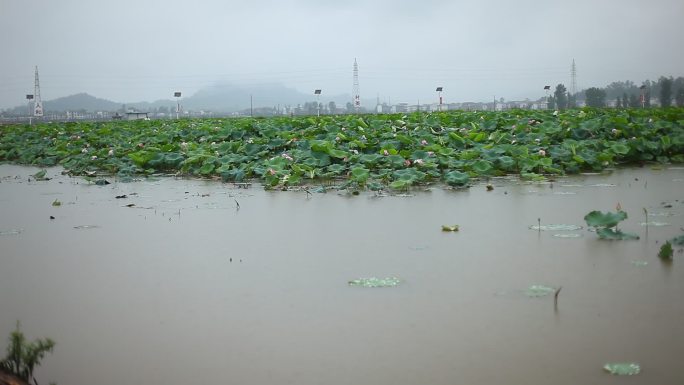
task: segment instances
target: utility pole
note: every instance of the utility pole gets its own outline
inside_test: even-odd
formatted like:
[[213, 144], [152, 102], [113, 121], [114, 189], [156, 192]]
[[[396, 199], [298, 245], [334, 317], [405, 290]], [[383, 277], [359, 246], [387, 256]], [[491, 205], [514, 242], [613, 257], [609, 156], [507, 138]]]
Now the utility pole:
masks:
[[315, 96], [316, 94], [317, 106], [317, 117], [320, 117], [320, 101], [319, 103], [321, 93], [321, 89], [316, 89], [314, 92]]
[[443, 87], [437, 87], [436, 90], [437, 93], [438, 91], [439, 102], [438, 109], [441, 113], [442, 109], [442, 101], [443, 103], [442, 95]]
[[33, 94], [27, 94], [26, 97], [28, 105], [28, 113], [29, 125], [33, 124], [32, 123], [31, 118], [32, 120], [32, 114], [31, 101], [33, 100], [34, 96]]

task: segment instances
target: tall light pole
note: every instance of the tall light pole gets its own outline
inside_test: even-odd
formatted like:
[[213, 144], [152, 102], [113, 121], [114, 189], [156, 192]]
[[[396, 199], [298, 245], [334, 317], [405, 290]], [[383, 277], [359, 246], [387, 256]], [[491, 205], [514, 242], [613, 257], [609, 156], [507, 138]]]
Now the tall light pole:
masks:
[[316, 89], [314, 92], [315, 96], [316, 94], [317, 106], [317, 117], [320, 117], [320, 101], [319, 103], [321, 93], [321, 89]]
[[544, 88], [546, 92], [546, 97], [547, 107], [545, 108], [549, 109], [549, 104], [550, 106], [549, 100], [550, 102], [549, 96], [550, 88], [552, 88], [548, 85], [544, 86]]
[[181, 107], [180, 106], [180, 102], [181, 92], [177, 92], [179, 91], [175, 92], [174, 93], [174, 97], [177, 98], [177, 107], [176, 111], [177, 115], [177, 120], [179, 119], [179, 115]]
[[439, 102], [439, 106], [438, 108], [441, 113], [442, 109], [442, 100], [443, 102], [442, 95], [443, 87], [437, 87], [436, 90], [437, 93], [438, 91]]
[[26, 97], [28, 104], [28, 109], [29, 125], [33, 124], [31, 120], [32, 116], [31, 102], [34, 98], [34, 95], [32, 94], [27, 94]]
[[640, 100], [642, 107], [642, 109], [645, 108], [645, 91], [646, 87], [647, 86], [643, 85], [641, 86], [640, 87]]

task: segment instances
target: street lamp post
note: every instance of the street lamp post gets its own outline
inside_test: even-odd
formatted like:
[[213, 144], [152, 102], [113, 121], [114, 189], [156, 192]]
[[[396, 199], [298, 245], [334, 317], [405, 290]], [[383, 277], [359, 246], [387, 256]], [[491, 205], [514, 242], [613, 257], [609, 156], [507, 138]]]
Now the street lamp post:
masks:
[[319, 103], [321, 93], [321, 89], [316, 89], [314, 92], [315, 96], [316, 94], [317, 106], [317, 117], [320, 117], [320, 101]]
[[31, 118], [32, 120], [31, 102], [34, 98], [34, 95], [32, 94], [27, 94], [26, 97], [28, 104], [28, 111], [29, 125], [33, 124], [32, 123]]
[[176, 111], [177, 115], [177, 119], [179, 119], [179, 115], [181, 107], [180, 106], [180, 102], [181, 92], [174, 92], [174, 97], [177, 98], [177, 107]]
[[549, 96], [550, 88], [552, 88], [548, 85], [544, 86], [544, 88], [546, 92], [546, 97], [547, 107], [545, 108], [549, 109], [550, 104], [549, 101], [550, 101]]
[[646, 87], [647, 86], [643, 85], [641, 86], [640, 87], [640, 100], [642, 107], [642, 109], [645, 108], [645, 91]]
[[442, 109], [442, 106], [443, 102], [442, 95], [443, 87], [437, 87], [436, 90], [437, 93], [438, 91], [439, 105], [438, 109], [441, 113]]

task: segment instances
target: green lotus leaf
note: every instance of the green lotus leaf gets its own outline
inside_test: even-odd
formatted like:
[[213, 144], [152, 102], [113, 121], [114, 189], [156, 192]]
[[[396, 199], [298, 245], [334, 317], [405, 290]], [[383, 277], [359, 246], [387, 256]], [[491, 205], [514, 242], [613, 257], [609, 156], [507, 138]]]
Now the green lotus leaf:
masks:
[[630, 147], [622, 143], [616, 143], [611, 145], [611, 149], [615, 154], [624, 155], [628, 154], [630, 150]]
[[351, 178], [358, 183], [365, 183], [366, 181], [370, 176], [370, 172], [368, 169], [361, 167], [356, 167], [351, 170]]
[[405, 168], [407, 169], [396, 170], [392, 175], [395, 180], [405, 180], [413, 182], [423, 181], [426, 177], [426, 173], [425, 173], [414, 168]]
[[615, 240], [638, 240], [639, 236], [635, 234], [630, 233], [626, 233], [619, 230], [615, 230], [611, 228], [600, 228], [596, 231], [598, 236], [602, 239]]
[[314, 140], [310, 142], [311, 150], [314, 151], [327, 153], [334, 148], [334, 143], [330, 141], [320, 140]]
[[33, 175], [34, 179], [39, 181], [46, 180], [45, 175], [46, 177], [47, 170], [43, 169], [34, 174]]
[[361, 163], [373, 165], [377, 163], [382, 159], [383, 159], [383, 156], [379, 154], [364, 154], [360, 156], [359, 160]]
[[390, 183], [390, 188], [397, 190], [400, 190], [408, 188], [412, 183], [410, 180], [397, 180]]
[[496, 163], [499, 169], [506, 171], [509, 171], [514, 170], [516, 165], [516, 161], [512, 158], [508, 156], [499, 156], [501, 157], [496, 158]]
[[474, 163], [473, 162], [472, 168], [477, 174], [481, 175], [485, 175], [489, 174], [492, 170], [493, 168], [492, 164], [488, 161], [484, 160], [479, 160]]
[[573, 225], [569, 224], [551, 224], [547, 225], [535, 225], [529, 226], [529, 229], [537, 231], [574, 231], [581, 230], [582, 226]]
[[367, 187], [372, 191], [379, 191], [383, 189], [384, 187], [384, 185], [376, 181], [372, 181], [368, 183], [367, 182]]
[[470, 178], [468, 174], [458, 171], [449, 171], [444, 177], [445, 182], [449, 185], [455, 187], [462, 187], [468, 185]]
[[152, 152], [145, 150], [142, 150], [128, 154], [128, 157], [138, 166], [142, 168], [146, 166], [148, 162], [156, 156], [157, 152]]
[[603, 366], [604, 370], [614, 375], [636, 375], [640, 373], [641, 369], [639, 363], [608, 363]]
[[385, 157], [390, 166], [394, 168], [400, 168], [405, 167], [405, 165], [406, 159], [400, 155], [390, 155], [386, 157]]
[[346, 167], [344, 165], [340, 164], [333, 164], [329, 166], [328, 165], [327, 170], [330, 172], [336, 175], [338, 175], [345, 171], [346, 169]]
[[209, 162], [207, 162], [202, 165], [199, 170], [199, 173], [203, 175], [207, 175], [211, 174], [214, 170], [215, 169], [215, 165], [213, 163]]
[[620, 222], [624, 220], [628, 217], [626, 212], [621, 210], [614, 213], [610, 212], [604, 213], [600, 211], [595, 210], [585, 215], [584, 219], [589, 227], [607, 227], [609, 228], [614, 227]]

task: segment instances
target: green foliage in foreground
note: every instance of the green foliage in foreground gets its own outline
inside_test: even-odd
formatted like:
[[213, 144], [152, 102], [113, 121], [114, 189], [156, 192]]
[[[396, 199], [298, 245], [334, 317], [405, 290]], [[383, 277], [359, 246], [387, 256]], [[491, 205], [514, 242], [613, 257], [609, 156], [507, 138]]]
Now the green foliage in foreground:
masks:
[[585, 221], [589, 227], [595, 228], [597, 234], [601, 239], [616, 240], [635, 240], [640, 239], [638, 235], [621, 231], [616, 227], [619, 223], [627, 218], [627, 213], [619, 209], [614, 213], [608, 212], [604, 213], [600, 211], [592, 211], [584, 217]]
[[544, 174], [569, 174], [628, 164], [684, 162], [684, 108], [663, 109], [584, 109], [559, 112], [519, 110], [499, 112], [474, 112], [460, 111], [383, 115], [353, 115], [314, 117], [199, 119], [171, 121], [133, 121], [42, 123], [34, 126], [16, 125], [0, 127], [0, 161], [41, 166], [61, 165], [76, 176], [97, 170], [122, 177], [160, 173], [174, 173], [204, 177], [219, 177], [225, 181], [259, 180], [267, 186], [291, 186], [323, 180], [345, 180], [345, 185], [357, 188], [387, 186], [398, 189], [433, 182], [442, 182], [455, 187], [467, 186], [471, 178], [518, 174], [529, 180], [537, 180]]
[[51, 353], [55, 345], [54, 341], [48, 338], [42, 339], [37, 339], [32, 342], [28, 342], [20, 329], [19, 323], [17, 323], [17, 329], [11, 333], [7, 350], [7, 355], [4, 359], [0, 361], [0, 370], [3, 370], [20, 378], [27, 382], [34, 380], [33, 375], [34, 369], [39, 366], [46, 353]]

